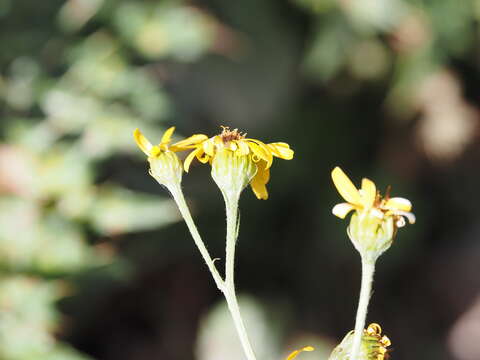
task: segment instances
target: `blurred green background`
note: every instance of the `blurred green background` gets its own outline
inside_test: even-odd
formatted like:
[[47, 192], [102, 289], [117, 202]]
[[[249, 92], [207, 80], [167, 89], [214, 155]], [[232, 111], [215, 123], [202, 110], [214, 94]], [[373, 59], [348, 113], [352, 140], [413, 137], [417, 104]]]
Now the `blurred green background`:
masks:
[[[286, 141], [296, 151], [294, 160], [274, 162], [268, 201], [259, 201], [246, 189], [241, 202], [242, 223], [237, 253], [237, 284], [247, 325], [260, 360], [281, 359], [288, 351], [308, 344], [317, 346], [316, 352], [301, 355], [304, 360], [323, 359], [353, 326], [360, 280], [360, 260], [345, 234], [346, 223], [331, 215], [331, 207], [341, 200], [330, 180], [330, 169], [339, 164], [358, 185], [363, 175], [373, 179], [382, 190], [391, 183], [394, 195], [411, 199], [418, 222], [401, 230], [392, 248], [379, 261], [368, 321], [380, 323], [393, 343], [393, 359], [480, 360], [480, 192], [479, 102], [480, 98], [480, 0], [245, 0], [241, 1], [125, 0], [0, 0], [0, 359], [5, 360], [152, 360], [239, 360], [244, 358], [221, 298], [175, 208], [165, 192], [147, 173], [146, 159], [133, 143], [132, 132], [137, 126], [155, 142], [167, 127], [176, 125], [178, 138], [196, 133], [216, 134], [224, 124], [267, 142]], [[224, 211], [221, 196], [210, 177], [208, 166], [196, 165], [184, 179], [184, 190], [213, 257], [224, 257]]]

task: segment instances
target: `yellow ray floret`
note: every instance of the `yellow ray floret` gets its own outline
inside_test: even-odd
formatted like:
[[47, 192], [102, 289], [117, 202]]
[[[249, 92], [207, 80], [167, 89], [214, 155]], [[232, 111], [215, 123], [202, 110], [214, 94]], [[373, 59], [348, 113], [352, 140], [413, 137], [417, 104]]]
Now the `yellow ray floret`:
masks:
[[161, 184], [169, 188], [176, 186], [181, 182], [183, 170], [182, 164], [173, 150], [169, 146], [175, 128], [171, 127], [164, 132], [159, 145], [152, 145], [148, 139], [143, 135], [139, 129], [135, 129], [133, 136], [135, 141], [140, 149], [146, 154], [149, 165], [149, 174], [157, 180]]
[[306, 346], [301, 349], [293, 351], [286, 359], [287, 360], [292, 360], [296, 358], [301, 352], [309, 352], [314, 351], [314, 347], [310, 346]]
[[152, 145], [148, 139], [144, 136], [138, 128], [134, 131], [133, 135], [136, 142], [139, 148], [149, 157], [153, 157], [157, 156], [162, 152], [170, 150], [174, 151], [167, 145], [171, 142], [171, 137], [176, 127], [171, 127], [166, 130], [161, 139], [160, 143], [157, 145]]
[[241, 134], [237, 129], [231, 130], [227, 127], [223, 127], [222, 133], [210, 138], [202, 134], [196, 134], [174, 144], [171, 147], [172, 151], [193, 150], [186, 158], [184, 162], [184, 170], [188, 173], [191, 163], [195, 158], [202, 163], [211, 163], [220, 150], [229, 150], [237, 156], [245, 156], [252, 160], [257, 166], [257, 171], [250, 184], [255, 195], [260, 199], [268, 199], [268, 193], [266, 188], [270, 175], [269, 170], [272, 164], [274, 157], [289, 160], [293, 158], [294, 153], [287, 143], [279, 142], [267, 144], [255, 139], [246, 138], [245, 134]]
[[343, 219], [353, 210], [365, 214], [369, 214], [381, 220], [389, 216], [395, 217], [397, 227], [405, 226], [405, 218], [411, 223], [415, 223], [415, 216], [411, 212], [412, 206], [410, 201], [404, 198], [396, 197], [390, 198], [388, 193], [384, 199], [376, 189], [376, 185], [371, 180], [364, 178], [360, 189], [357, 189], [345, 173], [338, 167], [333, 169], [331, 176], [335, 186], [340, 194], [347, 202], [335, 205], [332, 210], [333, 214]]

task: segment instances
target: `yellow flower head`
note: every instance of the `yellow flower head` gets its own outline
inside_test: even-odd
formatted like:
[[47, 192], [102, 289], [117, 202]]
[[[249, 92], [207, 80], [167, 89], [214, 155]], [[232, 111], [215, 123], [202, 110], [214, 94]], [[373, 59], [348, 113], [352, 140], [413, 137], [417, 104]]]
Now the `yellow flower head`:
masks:
[[405, 218], [411, 223], [415, 223], [415, 217], [411, 212], [412, 207], [410, 201], [406, 199], [397, 197], [391, 199], [388, 193], [384, 199], [377, 190], [375, 185], [371, 180], [364, 178], [360, 189], [356, 188], [344, 172], [337, 166], [332, 172], [332, 179], [339, 193], [347, 202], [335, 205], [332, 210], [333, 214], [343, 219], [347, 214], [353, 210], [355, 211], [351, 218], [347, 232], [350, 239], [363, 258], [370, 261], [374, 261], [390, 247], [396, 234], [397, 229], [405, 225]]
[[415, 215], [411, 213], [412, 205], [408, 199], [397, 197], [390, 198], [389, 194], [382, 198], [375, 185], [370, 179], [363, 178], [361, 189], [357, 189], [345, 173], [337, 166], [332, 172], [332, 179], [339, 193], [348, 202], [337, 204], [332, 210], [333, 214], [344, 219], [350, 211], [355, 210], [360, 214], [369, 214], [381, 220], [387, 217], [392, 217], [395, 221], [396, 227], [404, 227], [406, 217], [411, 224], [415, 223]]
[[170, 126], [163, 135], [159, 144], [157, 145], [152, 145], [147, 138], [143, 135], [139, 129], [135, 129], [133, 136], [139, 148], [147, 155], [150, 166], [149, 174], [155, 178], [159, 183], [168, 187], [174, 184], [179, 184], [181, 181], [183, 169], [180, 161], [175, 153], [176, 150], [169, 146], [170, 140], [175, 128]]
[[314, 351], [314, 347], [310, 346], [306, 346], [298, 350], [293, 351], [287, 358], [286, 360], [292, 360], [296, 358], [301, 352], [309, 352]]
[[[193, 149], [184, 162], [184, 168], [187, 173], [194, 158], [203, 163], [210, 163], [212, 166], [212, 174], [218, 185], [217, 179], [227, 179], [222, 175], [227, 171], [230, 179], [233, 181], [235, 177], [239, 177], [239, 170], [243, 169], [246, 181], [239, 181], [240, 187], [250, 184], [254, 193], [258, 199], [268, 199], [268, 193], [266, 188], [270, 175], [270, 168], [273, 161], [273, 157], [276, 157], [288, 160], [292, 159], [294, 153], [286, 143], [279, 142], [267, 144], [255, 139], [246, 138], [246, 134], [240, 133], [237, 129], [231, 130], [227, 127], [223, 127], [222, 133], [210, 138], [202, 134], [196, 134], [186, 139], [172, 145], [172, 150], [177, 151]], [[234, 163], [236, 163], [228, 169], [225, 167]], [[213, 172], [217, 172], [217, 177]]]
[[[382, 330], [379, 324], [373, 323], [364, 330], [359, 354], [357, 360], [384, 360], [388, 359], [388, 348], [391, 344], [391, 342], [387, 336], [382, 334]], [[342, 341], [333, 351], [328, 360], [349, 360], [354, 336], [354, 332], [352, 329], [345, 337]]]

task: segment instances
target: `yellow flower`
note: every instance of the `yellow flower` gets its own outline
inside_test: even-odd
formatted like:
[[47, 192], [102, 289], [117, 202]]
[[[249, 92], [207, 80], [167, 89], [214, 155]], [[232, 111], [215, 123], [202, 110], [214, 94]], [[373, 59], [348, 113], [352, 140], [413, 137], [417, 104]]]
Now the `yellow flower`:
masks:
[[304, 352], [309, 352], [314, 351], [314, 347], [310, 346], [306, 346], [301, 349], [293, 351], [287, 358], [286, 360], [292, 360], [296, 358], [300, 353], [306, 351]]
[[176, 127], [171, 127], [165, 131], [159, 144], [157, 145], [152, 145], [149, 141], [141, 132], [138, 128], [134, 130], [133, 136], [139, 148], [149, 157], [157, 157], [163, 152], [169, 151], [169, 146], [167, 145], [171, 142], [171, 137]]
[[163, 135], [159, 144], [157, 145], [152, 145], [147, 138], [143, 135], [139, 129], [135, 129], [133, 136], [138, 146], [148, 157], [148, 161], [150, 165], [149, 173], [153, 177], [161, 184], [169, 187], [176, 184], [180, 184], [183, 172], [183, 168], [180, 161], [175, 153], [175, 150], [168, 145], [171, 141], [171, 137], [175, 129], [174, 127], [170, 127]]
[[[184, 168], [187, 173], [194, 158], [203, 163], [209, 162], [212, 166], [212, 176], [214, 170], [220, 173], [225, 164], [237, 159], [242, 168], [244, 168], [245, 174], [246, 185], [250, 184], [253, 191], [258, 199], [268, 199], [268, 193], [266, 187], [270, 177], [270, 168], [273, 161], [273, 157], [289, 160], [293, 158], [294, 151], [290, 149], [288, 144], [281, 142], [267, 144], [255, 139], [246, 138], [246, 134], [241, 134], [237, 129], [231, 130], [227, 127], [223, 127], [222, 133], [210, 138], [202, 134], [196, 134], [186, 139], [172, 145], [172, 150], [177, 151], [193, 149], [184, 162]], [[239, 168], [232, 167], [230, 175], [227, 179], [234, 179], [238, 174]], [[218, 162], [218, 169], [215, 169], [215, 163], [216, 159], [222, 157], [222, 161]], [[250, 165], [254, 165], [252, 173]], [[218, 185], [218, 175], [215, 179]]]
[[415, 223], [415, 216], [411, 212], [412, 206], [409, 200], [399, 197], [390, 198], [389, 194], [382, 198], [375, 185], [370, 179], [363, 178], [361, 189], [357, 189], [345, 173], [337, 166], [332, 172], [332, 179], [339, 193], [348, 202], [337, 204], [332, 210], [333, 214], [340, 218], [344, 219], [350, 211], [355, 210], [360, 214], [365, 215], [370, 215], [380, 220], [391, 217], [395, 220], [396, 227], [404, 227], [406, 217], [411, 224]]

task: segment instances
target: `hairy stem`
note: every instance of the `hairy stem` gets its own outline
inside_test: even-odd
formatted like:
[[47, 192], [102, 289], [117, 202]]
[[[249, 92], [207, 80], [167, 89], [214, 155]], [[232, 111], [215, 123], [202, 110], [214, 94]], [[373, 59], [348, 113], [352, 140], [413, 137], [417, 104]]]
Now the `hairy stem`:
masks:
[[225, 289], [224, 293], [229, 309], [246, 356], [248, 360], [256, 360], [256, 357], [250, 343], [240, 311], [236, 295], [234, 281], [234, 270], [235, 248], [237, 238], [238, 204], [238, 197], [230, 198], [225, 197], [227, 220], [226, 251], [225, 280]]
[[201, 254], [213, 278], [218, 289], [223, 292], [225, 291], [225, 283], [216, 268], [214, 262], [211, 257], [196, 227], [192, 217], [189, 209], [187, 205], [182, 191], [180, 185], [173, 187], [168, 187], [171, 193], [189, 230], [194, 242]]
[[366, 319], [369, 301], [370, 299], [373, 280], [374, 271], [375, 267], [375, 262], [370, 260], [366, 260], [362, 258], [362, 277], [360, 294], [356, 318], [354, 337], [351, 350], [350, 356], [350, 360], [357, 360], [360, 353], [361, 340], [362, 340]]

